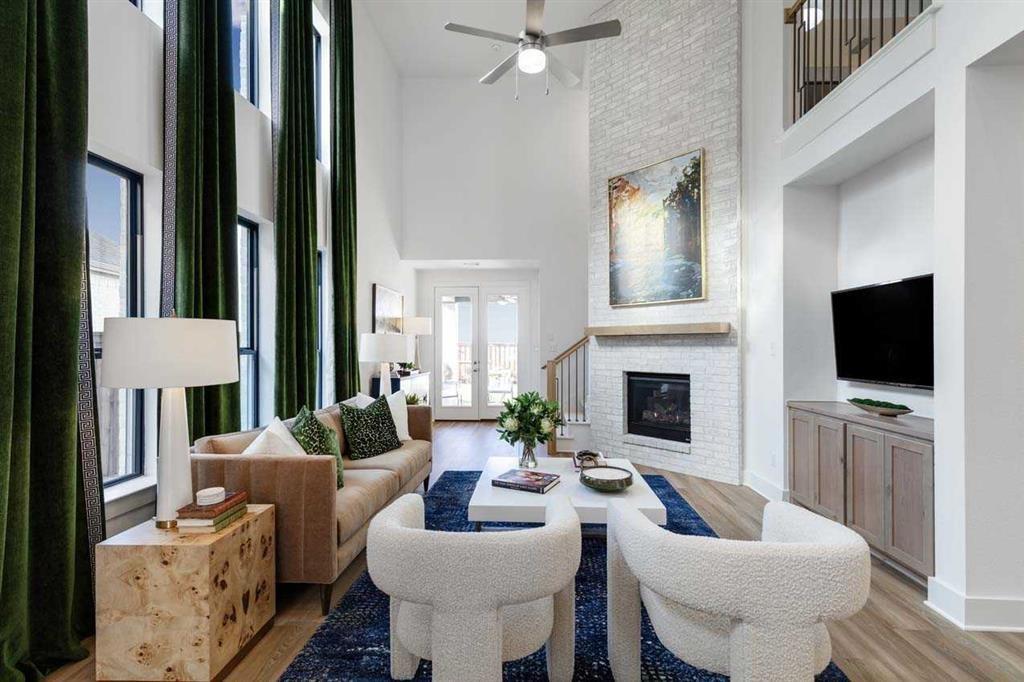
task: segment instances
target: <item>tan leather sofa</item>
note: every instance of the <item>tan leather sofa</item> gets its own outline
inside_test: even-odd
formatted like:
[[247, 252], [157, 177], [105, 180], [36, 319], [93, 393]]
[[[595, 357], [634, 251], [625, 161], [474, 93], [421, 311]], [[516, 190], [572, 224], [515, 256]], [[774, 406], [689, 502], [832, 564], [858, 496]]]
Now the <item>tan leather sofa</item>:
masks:
[[316, 412], [317, 416], [337, 432], [342, 446], [344, 487], [336, 489], [336, 459], [332, 456], [288, 455], [239, 455], [256, 437], [262, 429], [205, 437], [196, 441], [190, 458], [195, 489], [221, 485], [230, 490], [247, 490], [252, 503], [271, 503], [276, 506], [277, 532], [277, 581], [282, 582], [315, 583], [320, 585], [322, 611], [325, 615], [330, 607], [331, 587], [340, 574], [365, 547], [369, 523], [375, 514], [399, 496], [411, 492], [421, 485], [428, 488], [432, 462], [432, 426], [431, 407], [423, 405], [408, 406], [411, 441], [405, 441], [399, 449], [371, 458], [352, 460], [348, 457], [339, 409], [336, 405]]

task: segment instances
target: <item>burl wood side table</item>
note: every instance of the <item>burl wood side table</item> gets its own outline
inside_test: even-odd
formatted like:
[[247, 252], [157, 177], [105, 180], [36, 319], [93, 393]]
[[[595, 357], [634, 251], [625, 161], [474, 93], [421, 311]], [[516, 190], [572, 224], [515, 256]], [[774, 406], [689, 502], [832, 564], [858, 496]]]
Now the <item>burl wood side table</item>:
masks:
[[96, 678], [102, 680], [215, 680], [223, 676], [271, 626], [275, 613], [275, 511], [273, 505], [250, 504], [245, 515], [224, 529], [212, 534], [182, 535], [174, 530], [158, 530], [150, 520], [104, 541], [96, 546]]

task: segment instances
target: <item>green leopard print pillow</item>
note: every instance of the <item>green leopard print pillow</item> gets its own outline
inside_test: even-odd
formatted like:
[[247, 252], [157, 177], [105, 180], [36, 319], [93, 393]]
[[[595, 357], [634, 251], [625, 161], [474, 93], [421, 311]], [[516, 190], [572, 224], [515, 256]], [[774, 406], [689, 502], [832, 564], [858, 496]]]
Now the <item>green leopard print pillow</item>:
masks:
[[337, 488], [343, 487], [343, 463], [337, 433], [332, 429], [323, 424], [307, 407], [303, 406], [295, 418], [291, 428], [291, 433], [307, 453], [311, 455], [333, 455], [337, 463]]
[[382, 454], [401, 447], [394, 422], [385, 396], [382, 396], [364, 410], [343, 404], [339, 404], [346, 441], [350, 449], [349, 455], [351, 459], [362, 459]]

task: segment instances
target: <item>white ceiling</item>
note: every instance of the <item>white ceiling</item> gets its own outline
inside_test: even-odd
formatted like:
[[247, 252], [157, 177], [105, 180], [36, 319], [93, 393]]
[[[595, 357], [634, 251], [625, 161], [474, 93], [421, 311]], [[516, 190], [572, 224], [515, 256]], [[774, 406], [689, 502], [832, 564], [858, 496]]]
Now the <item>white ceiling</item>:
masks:
[[[482, 76], [515, 50], [515, 45], [500, 43], [494, 50], [492, 40], [445, 31], [442, 26], [449, 21], [517, 36], [523, 28], [525, 20], [525, 0], [362, 0], [361, 4], [368, 12], [401, 76], [417, 77]], [[543, 20], [544, 32], [550, 33], [591, 23], [589, 16], [609, 0], [547, 0]], [[553, 53], [581, 78], [586, 47], [584, 43], [551, 48]]]

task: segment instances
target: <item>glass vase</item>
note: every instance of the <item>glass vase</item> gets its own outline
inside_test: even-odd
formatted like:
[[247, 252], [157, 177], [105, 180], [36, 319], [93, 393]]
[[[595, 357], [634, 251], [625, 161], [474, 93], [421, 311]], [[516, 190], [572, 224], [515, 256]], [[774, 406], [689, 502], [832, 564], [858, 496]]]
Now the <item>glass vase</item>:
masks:
[[519, 460], [519, 468], [532, 469], [537, 467], [538, 465], [534, 450], [535, 446], [523, 443], [521, 454]]

